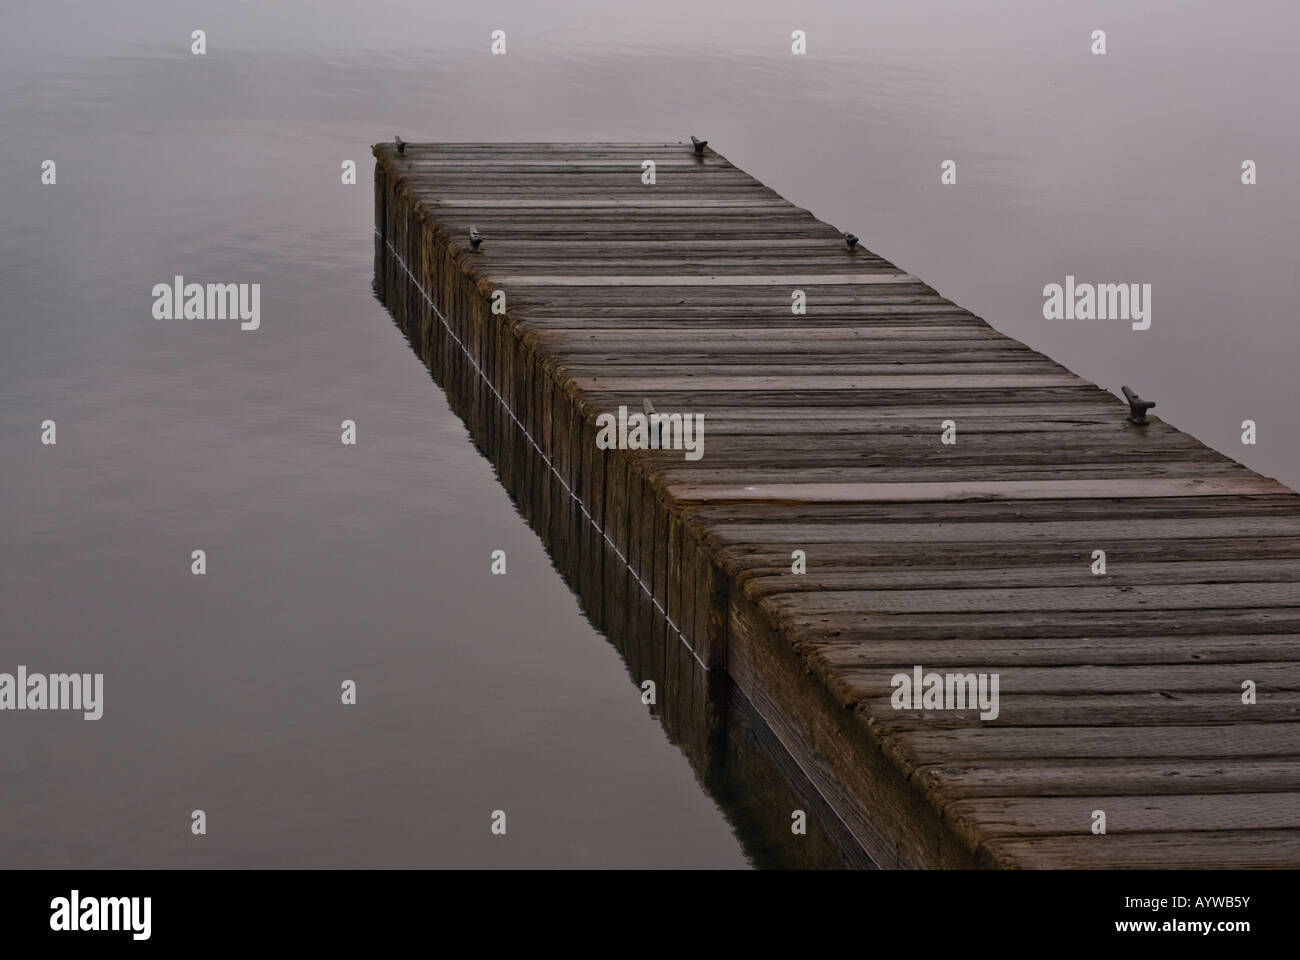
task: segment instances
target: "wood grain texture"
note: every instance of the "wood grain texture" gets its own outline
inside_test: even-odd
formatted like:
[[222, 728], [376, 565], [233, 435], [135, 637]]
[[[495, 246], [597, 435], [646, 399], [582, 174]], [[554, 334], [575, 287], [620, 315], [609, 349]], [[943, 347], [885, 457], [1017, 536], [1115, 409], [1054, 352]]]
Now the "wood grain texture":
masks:
[[[761, 721], [817, 795], [820, 836], [849, 847], [843, 860], [897, 867], [1300, 867], [1300, 497], [1155, 418], [1146, 429], [1127, 424], [1121, 400], [1009, 337], [869, 249], [847, 250], [839, 230], [787, 201], [709, 148], [696, 157], [688, 144], [410, 144], [400, 157], [390, 145], [376, 146], [376, 288], [596, 622], [626, 656], [630, 673], [663, 679], [665, 726], [700, 770], [727, 724], [716, 678], [726, 673], [743, 696], [743, 727]], [[681, 452], [596, 449], [596, 416], [649, 400], [659, 412], [705, 415], [705, 456], [689, 462]], [[997, 719], [969, 710], [894, 709], [892, 677], [920, 665], [927, 673], [996, 673], [1001, 686]], [[1107, 811], [1107, 834], [1091, 833], [1092, 810]], [[471, 224], [487, 237], [479, 252], [467, 249]], [[657, 184], [640, 182], [645, 159], [657, 163]], [[805, 291], [806, 314], [791, 313], [793, 290]], [[506, 293], [506, 313], [490, 312], [492, 291]], [[957, 443], [940, 443], [943, 422], [955, 422]], [[805, 552], [806, 573], [792, 573], [793, 552]], [[1095, 551], [1106, 552], [1106, 572], [1093, 572]]]

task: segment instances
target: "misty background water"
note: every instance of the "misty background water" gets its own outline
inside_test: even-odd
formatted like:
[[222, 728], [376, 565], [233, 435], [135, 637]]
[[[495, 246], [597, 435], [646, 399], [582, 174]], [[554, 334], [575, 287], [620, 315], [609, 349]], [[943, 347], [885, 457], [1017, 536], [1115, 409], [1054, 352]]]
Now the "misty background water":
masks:
[[[49, 713], [0, 713], [0, 866], [744, 866], [746, 857], [726, 820], [644, 707], [616, 651], [597, 635], [370, 289], [373, 247], [370, 143], [381, 139], [674, 141], [696, 132], [753, 175], [1012, 335], [1112, 390], [1127, 382], [1159, 402], [1158, 415], [1268, 475], [1300, 484], [1296, 427], [1296, 104], [1300, 73], [1292, 48], [1300, 16], [1294, 3], [807, 2], [509, 3], [52, 1], [3, 7], [0, 48], [0, 670], [104, 672], [104, 719]], [[1041, 288], [1071, 273], [1082, 281], [1152, 283], [1153, 327], [1140, 335], [1121, 321], [1043, 321]], [[150, 288], [178, 274], [200, 282], [262, 283], [262, 330], [243, 334], [234, 321], [154, 321]], [[508, 576], [487, 576], [491, 549], [509, 554]], [[491, 810], [508, 811], [509, 837], [488, 834]], [[1090, 31], [1108, 31], [1108, 56], [1089, 55]], [[339, 705], [341, 680], [358, 682], [358, 706]], [[491, 30], [507, 31], [508, 55], [488, 55]], [[209, 835], [190, 835], [190, 810], [207, 811]], [[1259, 423], [1259, 446], [1239, 444], [1244, 418]], [[339, 444], [342, 419], [358, 422], [358, 446]], [[790, 55], [791, 30], [808, 32], [808, 56]], [[43, 419], [57, 420], [58, 446], [39, 444]], [[207, 550], [208, 576], [188, 572], [194, 548]], [[1257, 161], [1259, 185], [1240, 185], [1242, 160]], [[958, 185], [940, 186], [939, 164], [956, 160]], [[191, 30], [207, 31], [207, 56], [190, 55]], [[44, 159], [57, 161], [57, 186], [39, 183]], [[358, 185], [339, 183], [346, 159], [358, 162]]]

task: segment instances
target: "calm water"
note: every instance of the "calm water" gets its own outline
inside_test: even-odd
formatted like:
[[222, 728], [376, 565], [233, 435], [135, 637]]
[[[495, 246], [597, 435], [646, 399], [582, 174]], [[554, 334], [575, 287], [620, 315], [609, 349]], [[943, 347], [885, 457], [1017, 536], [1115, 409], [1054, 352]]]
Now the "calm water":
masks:
[[[674, 140], [698, 132], [745, 169], [1011, 334], [1112, 389], [1126, 382], [1159, 401], [1158, 414], [1266, 474], [1300, 485], [1300, 447], [1295, 438], [1300, 198], [1292, 183], [1300, 70], [1291, 48], [1300, 17], [1294, 4], [1087, 3], [789, 2], [630, 5], [389, 2], [52, 2], [6, 6], [0, 32], [0, 458], [0, 668], [105, 673], [104, 719], [48, 713], [0, 713], [0, 866], [744, 866], [749, 859], [725, 816], [643, 706], [619, 656], [593, 629], [371, 291], [371, 142], [382, 140]], [[236, 322], [153, 320], [150, 287], [179, 273], [198, 281], [262, 283], [262, 330], [240, 334]], [[1041, 289], [1071, 273], [1081, 280], [1153, 284], [1153, 328], [1139, 335], [1119, 321], [1044, 322]], [[1088, 55], [1088, 34], [1108, 30], [1109, 55]], [[489, 33], [507, 30], [508, 56], [488, 56]], [[488, 834], [491, 810], [508, 811], [508, 837]], [[487, 575], [490, 551], [508, 554], [508, 576]], [[808, 31], [809, 55], [789, 55], [792, 29]], [[1244, 418], [1260, 424], [1257, 447], [1237, 442]], [[358, 706], [339, 705], [341, 680], [358, 682]], [[343, 418], [358, 422], [358, 446], [338, 443]], [[207, 811], [209, 835], [190, 836], [189, 813]], [[1239, 184], [1241, 160], [1258, 162], [1259, 185]], [[208, 551], [208, 576], [188, 573], [195, 547]], [[943, 159], [958, 162], [958, 185], [939, 185]], [[358, 186], [339, 184], [341, 161], [358, 163]], [[188, 53], [194, 28], [207, 30], [207, 56]], [[43, 419], [57, 420], [57, 446], [39, 444]], [[40, 185], [44, 159], [57, 161], [58, 185]]]

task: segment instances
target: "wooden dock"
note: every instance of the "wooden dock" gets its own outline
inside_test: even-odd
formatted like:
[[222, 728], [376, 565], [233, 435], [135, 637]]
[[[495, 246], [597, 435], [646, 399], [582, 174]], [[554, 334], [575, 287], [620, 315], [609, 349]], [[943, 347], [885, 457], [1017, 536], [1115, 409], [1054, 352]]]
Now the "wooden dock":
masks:
[[[1300, 867], [1300, 497], [1156, 419], [1135, 427], [1121, 400], [994, 328], [792, 204], [712, 151], [681, 144], [414, 144], [376, 148], [376, 293], [390, 309], [592, 616], [640, 674], [676, 681], [661, 707], [667, 723], [718, 737], [724, 686], [744, 696], [833, 812], [835, 835], [883, 867]], [[596, 449], [596, 416], [648, 401], [657, 411], [705, 414], [705, 454]], [[894, 709], [891, 677], [924, 672], [999, 675], [999, 715], [982, 721], [976, 711]], [[793, 290], [805, 291], [806, 315], [791, 314]], [[942, 422], [955, 421], [957, 443], [941, 443]], [[656, 161], [656, 184], [642, 183], [643, 160]], [[1093, 574], [1093, 551], [1106, 551], [1106, 574]], [[793, 551], [806, 552], [806, 573], [792, 573]], [[505, 292], [506, 313], [492, 313], [493, 291]], [[1256, 684], [1256, 703], [1243, 703], [1243, 682]], [[471, 252], [471, 225], [487, 239]]]

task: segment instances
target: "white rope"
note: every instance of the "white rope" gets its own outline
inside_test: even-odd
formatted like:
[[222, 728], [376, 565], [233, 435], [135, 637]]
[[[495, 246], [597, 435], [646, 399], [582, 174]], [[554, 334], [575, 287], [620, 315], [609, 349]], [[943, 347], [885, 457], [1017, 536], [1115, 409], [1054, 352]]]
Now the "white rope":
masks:
[[653, 592], [640, 578], [606, 532], [591, 516], [580, 497], [572, 491], [551, 461], [482, 370], [455, 332], [432, 298], [408, 267], [401, 256], [388, 240], [378, 229], [374, 229], [374, 234], [382, 239], [398, 264], [422, 295], [444, 327], [451, 339], [467, 358], [472, 368], [559, 482], [567, 494], [574, 500], [582, 514], [608, 545], [661, 615], [668, 626], [705, 671], [710, 669], [696, 653], [683, 633], [670, 618], [664, 608], [654, 596]]

